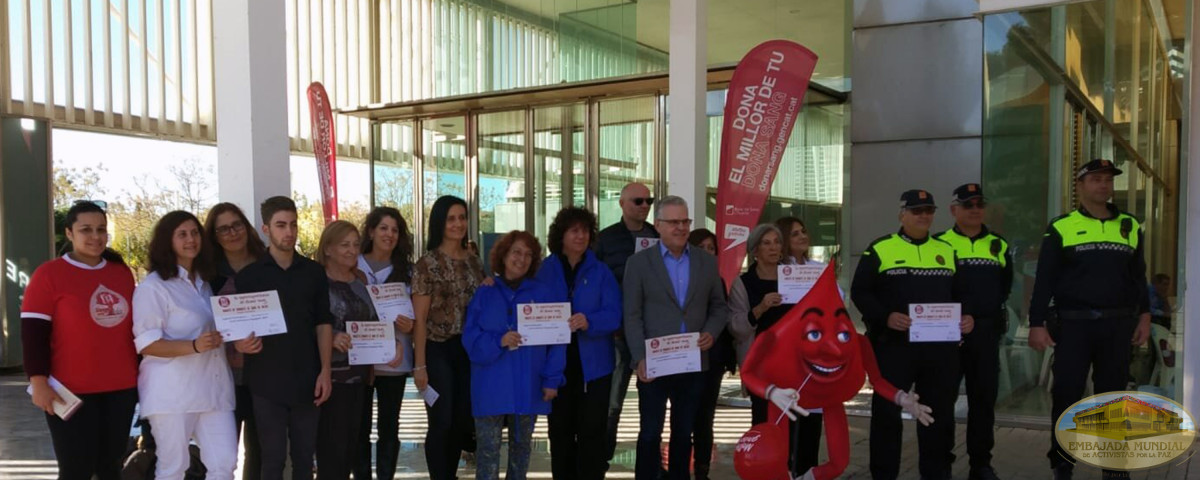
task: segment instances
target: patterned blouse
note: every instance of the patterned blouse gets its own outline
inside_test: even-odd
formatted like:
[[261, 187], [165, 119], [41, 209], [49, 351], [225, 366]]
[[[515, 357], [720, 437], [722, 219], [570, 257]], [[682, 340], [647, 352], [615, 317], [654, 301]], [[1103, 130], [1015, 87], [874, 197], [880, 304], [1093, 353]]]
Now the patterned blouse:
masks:
[[[347, 332], [346, 321], [378, 321], [373, 305], [363, 283], [357, 279], [350, 282], [342, 282], [329, 278], [330, 309], [334, 319], [332, 327], [334, 332]], [[334, 383], [344, 384], [365, 383], [371, 369], [371, 365], [360, 365], [350, 366], [348, 354], [333, 349], [331, 360], [331, 376]]]
[[430, 296], [431, 302], [426, 322], [429, 341], [445, 342], [455, 335], [461, 335], [465, 318], [466, 308], [476, 289], [484, 277], [482, 263], [477, 256], [469, 256], [464, 260], [455, 260], [436, 249], [421, 257], [415, 266], [412, 287], [412, 294]]

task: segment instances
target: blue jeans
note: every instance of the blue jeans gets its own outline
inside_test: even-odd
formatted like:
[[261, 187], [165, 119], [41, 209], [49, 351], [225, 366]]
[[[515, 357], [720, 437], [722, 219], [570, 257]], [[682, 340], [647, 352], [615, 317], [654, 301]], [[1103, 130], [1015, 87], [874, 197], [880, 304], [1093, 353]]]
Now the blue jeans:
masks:
[[635, 478], [639, 480], [656, 480], [661, 470], [662, 458], [660, 449], [668, 399], [671, 405], [671, 435], [668, 453], [668, 479], [690, 479], [689, 467], [692, 447], [692, 438], [699, 401], [704, 385], [704, 372], [695, 372], [658, 378], [648, 383], [638, 382], [639, 399], [640, 431], [638, 436]]

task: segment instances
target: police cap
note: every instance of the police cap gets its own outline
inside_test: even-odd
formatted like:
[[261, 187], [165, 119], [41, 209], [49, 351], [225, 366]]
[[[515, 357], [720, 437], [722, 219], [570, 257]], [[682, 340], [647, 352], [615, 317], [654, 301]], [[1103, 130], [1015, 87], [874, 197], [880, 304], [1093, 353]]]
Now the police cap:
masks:
[[1123, 174], [1123, 171], [1117, 168], [1110, 160], [1100, 159], [1094, 159], [1080, 167], [1076, 174], [1076, 179], [1082, 179], [1086, 174], [1105, 171], [1111, 172], [1114, 176]]
[[957, 187], [953, 192], [953, 197], [952, 202], [956, 204], [962, 203], [974, 198], [982, 198], [984, 195], [982, 188], [978, 183], [969, 183]]
[[906, 191], [900, 196], [900, 204], [901, 208], [908, 209], [932, 206], [936, 206], [932, 194], [924, 190], [915, 189]]

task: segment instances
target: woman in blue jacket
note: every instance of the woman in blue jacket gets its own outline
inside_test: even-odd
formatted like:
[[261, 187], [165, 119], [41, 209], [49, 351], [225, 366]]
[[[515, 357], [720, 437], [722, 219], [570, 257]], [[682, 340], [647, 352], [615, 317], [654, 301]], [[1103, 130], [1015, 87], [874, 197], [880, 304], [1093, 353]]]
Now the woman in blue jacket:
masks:
[[559, 302], [550, 289], [532, 278], [540, 262], [541, 246], [535, 237], [527, 232], [513, 231], [501, 238], [491, 252], [491, 267], [497, 278], [493, 285], [478, 287], [468, 307], [462, 340], [471, 362], [472, 413], [475, 418], [477, 444], [476, 457], [476, 479], [498, 479], [501, 432], [506, 423], [509, 427], [509, 454], [506, 480], [524, 480], [528, 471], [532, 437], [536, 416], [551, 414], [551, 403], [563, 381], [566, 345], [538, 346], [521, 346], [522, 338], [517, 329], [517, 309], [523, 304]]
[[620, 289], [610, 269], [596, 258], [591, 247], [597, 236], [597, 220], [591, 212], [576, 206], [560, 210], [550, 226], [548, 242], [551, 253], [543, 262], [536, 278], [553, 291], [557, 301], [571, 302], [570, 327], [572, 331], [571, 343], [567, 346], [565, 375], [566, 381], [555, 400], [549, 419], [549, 434], [552, 456], [551, 465], [554, 478], [603, 479], [607, 468], [607, 415], [615, 360], [612, 333], [620, 327], [622, 307]]

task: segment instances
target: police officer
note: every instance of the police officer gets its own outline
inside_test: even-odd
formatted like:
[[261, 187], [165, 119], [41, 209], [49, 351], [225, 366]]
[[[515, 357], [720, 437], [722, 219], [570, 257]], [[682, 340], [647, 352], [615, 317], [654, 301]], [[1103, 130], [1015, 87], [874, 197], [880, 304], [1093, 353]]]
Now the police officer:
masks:
[[[906, 389], [913, 385], [921, 401], [932, 408], [934, 423], [928, 426], [917, 425], [921, 478], [937, 479], [950, 478], [955, 420], [953, 410], [959, 383], [959, 354], [957, 342], [909, 342], [909, 331], [912, 321], [908, 314], [911, 303], [955, 303], [955, 254], [952, 246], [931, 236], [930, 229], [936, 208], [932, 194], [923, 190], [908, 190], [901, 195], [899, 219], [902, 226], [898, 232], [875, 240], [862, 255], [852, 283], [851, 298], [863, 316], [883, 377], [898, 388]], [[870, 425], [870, 469], [874, 479], [896, 479], [899, 473], [902, 432], [900, 409], [891, 400], [874, 395]], [[975, 320], [969, 315], [963, 315], [959, 326], [964, 334], [972, 330]]]
[[[1033, 294], [1031, 299], [1029, 345], [1037, 351], [1056, 345], [1053, 368], [1052, 423], [1083, 395], [1089, 368], [1093, 369], [1094, 390], [1096, 394], [1125, 389], [1130, 369], [1130, 344], [1141, 345], [1148, 339], [1151, 319], [1146, 285], [1143, 234], [1139, 221], [1108, 202], [1113, 193], [1113, 178], [1123, 173], [1108, 160], [1096, 159], [1085, 164], [1077, 171], [1075, 185], [1081, 208], [1052, 220], [1042, 242]], [[1073, 464], [1051, 433], [1051, 448], [1048, 455], [1056, 479], [1071, 479]], [[1129, 478], [1127, 472], [1105, 472], [1105, 478]], [[1047, 325], [1056, 318], [1056, 325]]]
[[981, 186], [976, 183], [969, 183], [955, 188], [950, 209], [956, 224], [950, 229], [933, 236], [951, 245], [956, 253], [956, 281], [959, 285], [963, 312], [971, 315], [976, 322], [973, 331], [964, 337], [960, 350], [961, 371], [966, 380], [966, 389], [968, 402], [967, 451], [970, 457], [970, 480], [994, 480], [998, 478], [990, 463], [994, 439], [994, 411], [998, 388], [999, 358], [999, 342], [1007, 330], [1004, 306], [1011, 290], [1013, 271], [1008, 241], [989, 230], [983, 222], [986, 202]]

